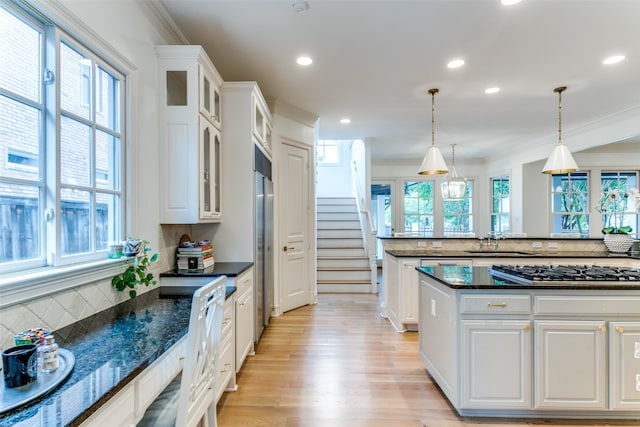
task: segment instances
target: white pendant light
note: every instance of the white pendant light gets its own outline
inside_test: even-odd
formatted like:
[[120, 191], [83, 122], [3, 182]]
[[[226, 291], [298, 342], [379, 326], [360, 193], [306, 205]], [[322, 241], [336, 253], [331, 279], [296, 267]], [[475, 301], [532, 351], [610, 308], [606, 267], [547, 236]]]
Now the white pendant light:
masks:
[[436, 88], [428, 90], [432, 97], [432, 141], [431, 145], [427, 150], [419, 170], [418, 173], [422, 175], [441, 175], [447, 173], [448, 169], [440, 150], [435, 146], [434, 115], [435, 108], [434, 107], [434, 102], [435, 94], [440, 91]]
[[466, 192], [466, 178], [462, 177], [458, 177], [455, 165], [455, 144], [452, 144], [452, 163], [451, 174], [446, 174], [443, 181], [441, 184], [442, 195], [444, 200], [459, 200], [464, 199]]
[[578, 168], [577, 164], [573, 158], [567, 146], [562, 143], [561, 136], [561, 108], [562, 110], [561, 102], [562, 92], [567, 88], [563, 86], [554, 89], [554, 92], [558, 93], [559, 98], [558, 117], [558, 143], [554, 148], [543, 168], [542, 173], [549, 174], [563, 174], [573, 172], [579, 169]]

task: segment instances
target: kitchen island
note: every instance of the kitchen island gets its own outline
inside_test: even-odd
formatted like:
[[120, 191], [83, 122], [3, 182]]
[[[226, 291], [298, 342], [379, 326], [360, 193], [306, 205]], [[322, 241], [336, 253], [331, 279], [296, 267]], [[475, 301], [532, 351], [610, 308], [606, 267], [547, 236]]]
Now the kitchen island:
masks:
[[624, 281], [617, 283], [606, 281], [520, 283], [494, 275], [488, 267], [435, 265], [416, 267], [419, 278], [419, 355], [429, 372], [459, 414], [467, 416], [582, 418], [604, 419], [640, 419], [640, 282]]

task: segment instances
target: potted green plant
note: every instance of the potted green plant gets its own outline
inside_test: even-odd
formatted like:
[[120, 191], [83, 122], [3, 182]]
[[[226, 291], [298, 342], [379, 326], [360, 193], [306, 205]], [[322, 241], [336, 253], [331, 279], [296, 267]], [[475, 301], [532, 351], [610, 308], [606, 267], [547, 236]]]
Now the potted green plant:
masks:
[[145, 246], [150, 242], [139, 239], [128, 239], [124, 245], [123, 252], [127, 257], [126, 263], [127, 267], [122, 273], [113, 277], [111, 282], [113, 287], [119, 291], [124, 291], [128, 289], [130, 298], [135, 298], [137, 294], [136, 285], [144, 285], [146, 286], [158, 284], [152, 273], [148, 272], [149, 265], [159, 260], [159, 253], [154, 253], [150, 256], [152, 249]]
[[612, 190], [603, 194], [599, 206], [597, 210], [602, 213], [604, 226], [602, 230], [604, 242], [610, 252], [619, 253], [624, 253], [628, 251], [633, 243], [633, 239], [629, 234], [633, 229], [629, 226], [624, 224], [624, 214], [627, 209], [629, 198], [629, 193], [618, 190]]

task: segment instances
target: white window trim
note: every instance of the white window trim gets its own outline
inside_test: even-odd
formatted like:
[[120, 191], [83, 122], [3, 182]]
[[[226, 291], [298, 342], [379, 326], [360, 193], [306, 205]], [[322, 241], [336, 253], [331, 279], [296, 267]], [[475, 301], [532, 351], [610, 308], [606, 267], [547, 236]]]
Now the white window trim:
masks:
[[124, 259], [106, 259], [98, 262], [77, 264], [60, 267], [45, 267], [32, 270], [27, 273], [19, 273], [4, 275], [0, 280], [0, 309], [70, 289], [77, 288], [86, 284], [110, 278], [123, 271]]
[[[138, 216], [132, 205], [132, 200], [135, 200], [133, 192], [137, 179], [130, 174], [131, 166], [139, 157], [138, 153], [131, 148], [139, 146], [130, 142], [138, 140], [138, 133], [131, 120], [137, 114], [138, 108], [135, 94], [137, 90], [137, 67], [110, 45], [85, 23], [80, 20], [58, 2], [47, 2], [36, 0], [19, 0], [27, 9], [46, 18], [110, 64], [125, 77], [125, 117], [121, 126], [125, 131], [122, 135], [122, 146], [125, 153], [124, 174], [122, 186], [125, 195], [122, 202], [126, 208], [123, 230], [129, 235], [138, 223]], [[27, 273], [18, 272], [0, 276], [0, 308], [37, 298], [109, 278], [122, 272], [124, 260], [104, 259], [57, 267], [44, 267], [31, 270]]]

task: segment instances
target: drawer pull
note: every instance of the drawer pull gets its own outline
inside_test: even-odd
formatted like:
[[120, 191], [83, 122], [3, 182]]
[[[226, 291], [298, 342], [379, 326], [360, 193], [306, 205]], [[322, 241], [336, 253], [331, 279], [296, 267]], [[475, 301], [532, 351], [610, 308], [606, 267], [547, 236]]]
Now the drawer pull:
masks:
[[506, 302], [498, 303], [492, 303], [490, 302], [486, 305], [489, 307], [507, 307], [507, 303]]
[[623, 327], [619, 327], [619, 326], [615, 328], [616, 332], [621, 333], [625, 332], [624, 331], [624, 328]]
[[601, 326], [597, 329], [601, 332], [606, 332], [606, 328], [605, 326]]
[[245, 303], [243, 302], [241, 303], [239, 303], [240, 308], [241, 307], [244, 307]]
[[231, 318], [227, 317], [225, 318], [223, 323], [226, 325], [227, 324], [231, 321]]
[[185, 357], [186, 356], [180, 356], [179, 359], [179, 361], [184, 361]]
[[529, 332], [530, 330], [530, 325], [525, 325], [527, 326], [523, 326], [525, 327], [523, 328], [525, 332]]

